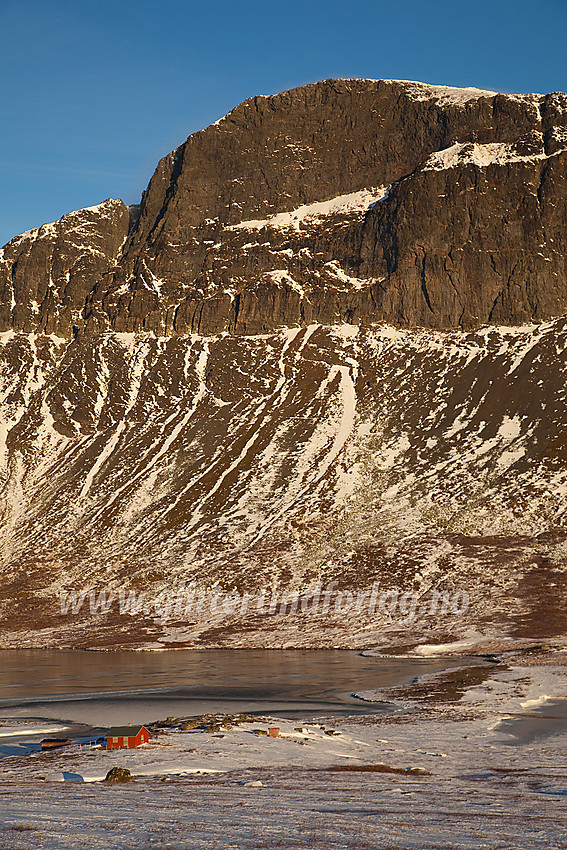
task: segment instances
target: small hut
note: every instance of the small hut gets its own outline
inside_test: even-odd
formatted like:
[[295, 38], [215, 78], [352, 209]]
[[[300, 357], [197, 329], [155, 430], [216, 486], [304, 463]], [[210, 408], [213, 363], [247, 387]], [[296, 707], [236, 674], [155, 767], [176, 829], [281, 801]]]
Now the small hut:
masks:
[[106, 749], [133, 748], [149, 741], [149, 733], [145, 726], [133, 726], [129, 725], [120, 727], [111, 727], [108, 732], [106, 738]]

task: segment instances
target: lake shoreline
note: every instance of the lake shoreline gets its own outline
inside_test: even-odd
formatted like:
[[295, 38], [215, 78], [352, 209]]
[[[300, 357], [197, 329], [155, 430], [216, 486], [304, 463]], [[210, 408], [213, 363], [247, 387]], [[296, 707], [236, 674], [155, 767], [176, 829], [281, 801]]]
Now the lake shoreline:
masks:
[[[76, 745], [61, 751], [0, 760], [0, 794], [5, 815], [0, 834], [15, 848], [30, 846], [14, 842], [14, 827], [27, 827], [22, 836], [37, 836], [48, 846], [75, 848], [98, 847], [109, 840], [100, 821], [127, 819], [129, 840], [140, 844], [158, 826], [172, 846], [199, 848], [222, 845], [226, 832], [240, 836], [242, 846], [267, 846], [291, 832], [308, 834], [316, 822], [330, 847], [366, 835], [366, 826], [375, 831], [378, 816], [382, 838], [395, 846], [403, 836], [407, 846], [479, 847], [479, 835], [490, 835], [491, 845], [533, 848], [562, 845], [567, 814], [567, 792], [563, 767], [567, 741], [567, 725], [524, 742], [520, 737], [511, 745], [514, 722], [533, 715], [540, 705], [545, 711], [567, 688], [567, 665], [532, 656], [508, 658], [505, 664], [485, 664], [486, 676], [467, 678], [468, 663], [440, 669], [399, 685], [412, 710], [403, 712], [393, 702], [390, 712], [351, 716], [314, 716], [306, 710], [302, 722], [271, 714], [236, 723], [220, 716], [210, 730], [194, 728], [180, 717], [170, 717], [144, 747], [115, 751], [82, 749]], [[111, 787], [102, 780], [113, 766], [129, 769], [134, 781]], [[267, 737], [268, 726], [278, 726], [278, 738]], [[259, 843], [251, 841], [252, 827]]]

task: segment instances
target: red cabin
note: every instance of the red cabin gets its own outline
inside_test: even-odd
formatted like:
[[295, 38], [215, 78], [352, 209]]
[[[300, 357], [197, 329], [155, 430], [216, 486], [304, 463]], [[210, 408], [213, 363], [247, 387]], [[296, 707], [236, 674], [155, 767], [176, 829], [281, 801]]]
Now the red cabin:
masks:
[[149, 741], [149, 731], [143, 726], [129, 726], [115, 727], [110, 728], [106, 737], [106, 749], [133, 748]]

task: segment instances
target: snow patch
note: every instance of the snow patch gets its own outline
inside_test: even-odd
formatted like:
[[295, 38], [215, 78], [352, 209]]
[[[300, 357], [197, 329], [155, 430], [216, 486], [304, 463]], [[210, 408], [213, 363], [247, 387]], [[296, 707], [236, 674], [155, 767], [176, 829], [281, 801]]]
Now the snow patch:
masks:
[[[480, 167], [484, 167], [495, 164], [504, 165], [515, 162], [529, 162], [548, 159], [550, 157], [544, 153], [543, 142], [540, 152], [527, 155], [519, 155], [515, 144], [499, 142], [483, 144], [467, 142], [457, 142], [449, 147], [431, 154], [424, 167], [424, 171], [434, 170], [439, 171], [470, 164]], [[557, 155], [559, 151], [551, 156]]]
[[301, 206], [294, 210], [275, 214], [263, 220], [248, 220], [228, 227], [227, 230], [258, 230], [268, 227], [275, 229], [291, 229], [299, 231], [301, 223], [317, 220], [333, 214], [340, 214], [344, 215], [367, 212], [375, 203], [383, 200], [387, 197], [390, 187], [381, 187], [361, 190], [343, 195], [324, 201], [315, 202]]
[[426, 657], [456, 653], [460, 653], [462, 650], [469, 649], [477, 645], [483, 636], [479, 632], [475, 635], [462, 640], [449, 643], [439, 644], [421, 644], [415, 647], [412, 654], [416, 655]]

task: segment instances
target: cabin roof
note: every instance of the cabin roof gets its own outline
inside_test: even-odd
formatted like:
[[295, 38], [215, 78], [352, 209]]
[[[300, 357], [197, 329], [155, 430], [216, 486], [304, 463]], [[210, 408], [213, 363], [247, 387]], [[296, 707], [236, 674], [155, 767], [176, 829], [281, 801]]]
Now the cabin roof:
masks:
[[133, 725], [129, 726], [123, 726], [111, 727], [108, 731], [106, 737], [136, 737], [142, 729], [145, 729], [145, 726], [141, 725]]

